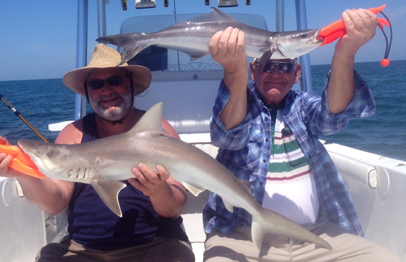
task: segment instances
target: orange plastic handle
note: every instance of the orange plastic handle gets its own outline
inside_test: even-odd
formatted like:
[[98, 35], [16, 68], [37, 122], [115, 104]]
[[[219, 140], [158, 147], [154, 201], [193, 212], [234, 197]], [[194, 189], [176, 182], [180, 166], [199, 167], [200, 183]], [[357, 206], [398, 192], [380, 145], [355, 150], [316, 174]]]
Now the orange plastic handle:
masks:
[[[344, 36], [346, 32], [344, 21], [342, 19], [340, 20], [335, 22], [321, 29], [320, 34], [319, 32], [318, 38], [323, 41], [323, 45], [325, 45], [334, 41], [340, 37]], [[386, 5], [382, 5], [384, 6], [373, 8], [368, 9], [375, 14], [379, 13], [380, 11], [384, 9]], [[383, 28], [383, 25], [389, 26], [390, 24], [387, 20], [380, 18], [378, 18], [378, 25], [379, 27], [379, 23]]]
[[6, 145], [4, 145], [0, 144], [0, 153], [5, 153], [6, 155], [10, 155], [13, 157], [9, 165], [9, 167], [24, 174], [38, 178], [42, 178], [47, 177], [41, 173], [38, 169], [34, 162], [32, 162], [32, 161], [28, 155], [24, 154], [18, 146]]

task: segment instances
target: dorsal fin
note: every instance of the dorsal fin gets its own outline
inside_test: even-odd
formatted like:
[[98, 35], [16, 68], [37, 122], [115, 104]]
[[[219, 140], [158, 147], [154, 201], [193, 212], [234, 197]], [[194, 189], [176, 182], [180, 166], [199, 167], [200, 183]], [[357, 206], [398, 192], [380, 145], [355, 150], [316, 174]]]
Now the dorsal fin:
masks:
[[225, 21], [237, 23], [241, 23], [229, 15], [218, 9], [214, 7], [212, 7], [212, 12], [208, 14], [213, 14], [214, 17], [216, 17], [218, 18], [214, 21]]
[[154, 133], [159, 134], [167, 134], [167, 133], [162, 126], [161, 122], [162, 116], [163, 103], [161, 102], [160, 102], [151, 107], [140, 119], [136, 124], [131, 130], [129, 130], [130, 133], [135, 132], [139, 132], [154, 131]]
[[219, 22], [226, 22], [232, 24], [236, 24], [234, 23], [241, 24], [238, 21], [229, 15], [218, 9], [214, 7], [212, 7], [212, 11], [209, 13], [198, 16], [178, 23], [170, 27], [183, 26], [186, 24], [197, 23], [197, 24], [201, 23], [214, 22], [214, 21]]

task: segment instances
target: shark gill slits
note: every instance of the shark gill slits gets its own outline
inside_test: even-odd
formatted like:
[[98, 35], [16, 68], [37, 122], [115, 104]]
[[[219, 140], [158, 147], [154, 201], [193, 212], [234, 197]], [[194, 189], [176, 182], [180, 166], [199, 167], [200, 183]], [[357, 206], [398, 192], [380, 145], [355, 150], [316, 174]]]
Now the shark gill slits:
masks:
[[81, 172], [80, 168], [76, 173], [76, 178], [79, 179], [80, 177], [80, 170]]
[[68, 172], [68, 176], [70, 179], [73, 175], [73, 170], [69, 170]]

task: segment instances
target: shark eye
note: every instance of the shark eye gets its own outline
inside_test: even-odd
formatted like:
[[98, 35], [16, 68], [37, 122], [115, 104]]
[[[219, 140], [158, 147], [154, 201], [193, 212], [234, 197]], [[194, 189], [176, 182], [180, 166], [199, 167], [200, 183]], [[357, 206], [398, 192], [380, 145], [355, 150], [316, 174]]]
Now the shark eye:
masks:
[[39, 150], [36, 151], [36, 155], [37, 157], [41, 157], [45, 154]]

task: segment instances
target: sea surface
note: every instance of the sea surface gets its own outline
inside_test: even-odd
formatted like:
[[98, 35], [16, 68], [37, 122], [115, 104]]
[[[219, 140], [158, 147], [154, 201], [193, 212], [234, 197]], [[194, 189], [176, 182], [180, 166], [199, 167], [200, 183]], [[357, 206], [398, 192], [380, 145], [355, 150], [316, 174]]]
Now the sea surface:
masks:
[[[389, 67], [383, 69], [379, 62], [356, 63], [355, 68], [360, 74], [369, 86], [376, 102], [376, 114], [370, 118], [350, 121], [349, 125], [339, 133], [331, 136], [324, 137], [323, 139], [332, 142], [388, 157], [406, 161], [406, 61], [392, 61]], [[62, 79], [46, 79], [44, 80], [9, 81], [0, 81], [0, 93], [20, 112], [22, 116], [44, 136], [48, 141], [53, 142], [59, 133], [48, 131], [48, 124], [74, 119], [74, 93], [63, 85]], [[0, 136], [6, 137], [11, 144], [16, 144], [17, 140], [24, 139], [40, 140], [36, 134], [4, 104], [0, 101]], [[313, 87], [313, 93], [321, 94], [330, 65], [316, 65], [311, 67]]]

